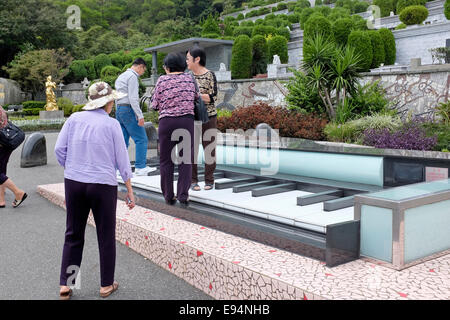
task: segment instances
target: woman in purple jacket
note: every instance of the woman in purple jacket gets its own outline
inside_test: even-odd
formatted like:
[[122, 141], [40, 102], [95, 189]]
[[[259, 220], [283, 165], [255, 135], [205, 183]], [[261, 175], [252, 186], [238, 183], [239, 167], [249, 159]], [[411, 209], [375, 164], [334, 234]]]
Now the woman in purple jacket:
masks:
[[127, 189], [127, 204], [131, 210], [134, 206], [134, 197], [130, 179], [132, 175], [128, 154], [120, 125], [117, 120], [109, 116], [114, 104], [114, 100], [126, 96], [126, 94], [115, 91], [106, 82], [99, 82], [92, 85], [89, 89], [89, 102], [82, 108], [87, 111], [73, 113], [65, 123], [58, 137], [55, 147], [55, 154], [60, 165], [64, 167], [65, 189], [65, 199], [67, 211], [67, 219], [60, 278], [60, 299], [69, 299], [72, 294], [68, 281], [75, 279], [81, 264], [85, 229], [89, 213], [92, 208], [95, 222], [99, 247], [101, 279], [100, 297], [106, 297], [118, 289], [118, 284], [114, 279], [116, 251], [115, 243], [117, 191], [116, 169], [118, 169]]
[[[184, 72], [187, 67], [184, 55], [176, 53], [169, 53], [164, 60], [164, 67], [166, 75], [159, 77], [152, 96], [151, 103], [153, 108], [159, 111], [159, 122], [158, 133], [160, 145], [160, 161], [161, 189], [167, 204], [174, 205], [178, 199], [182, 206], [187, 206], [192, 174], [192, 166], [194, 154], [193, 144], [194, 130], [194, 101], [200, 96], [196, 90], [193, 77], [189, 74]], [[179, 174], [177, 184], [177, 195], [175, 199], [173, 184], [174, 176], [173, 178], [175, 162], [178, 164]], [[173, 151], [177, 145], [178, 148], [177, 155], [172, 158]]]

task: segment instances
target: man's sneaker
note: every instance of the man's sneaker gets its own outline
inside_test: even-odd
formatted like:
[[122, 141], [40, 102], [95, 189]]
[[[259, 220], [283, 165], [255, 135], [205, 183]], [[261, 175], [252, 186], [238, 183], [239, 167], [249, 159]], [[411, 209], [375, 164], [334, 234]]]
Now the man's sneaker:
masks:
[[157, 169], [153, 167], [153, 168], [147, 166], [144, 168], [136, 168], [134, 173], [135, 173], [136, 176], [147, 176], [148, 174], [149, 173], [157, 170]]

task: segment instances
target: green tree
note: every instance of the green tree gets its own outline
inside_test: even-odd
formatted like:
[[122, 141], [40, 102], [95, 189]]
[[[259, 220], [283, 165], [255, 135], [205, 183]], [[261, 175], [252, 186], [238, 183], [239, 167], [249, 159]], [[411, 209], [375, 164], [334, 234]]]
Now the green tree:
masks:
[[384, 46], [383, 39], [378, 31], [379, 30], [369, 30], [368, 33], [370, 37], [373, 50], [373, 57], [372, 61], [371, 68], [377, 68], [381, 65], [380, 64], [385, 62], [385, 50]]
[[63, 77], [67, 75], [69, 71], [69, 66], [73, 59], [70, 54], [66, 53], [63, 48], [57, 49], [33, 50], [19, 56], [10, 63], [7, 67], [3, 67], [5, 71], [9, 74], [10, 78], [18, 82], [22, 89], [27, 92], [31, 92], [33, 96], [33, 100], [35, 94], [44, 89], [46, 78], [50, 75], [55, 83], [59, 83]]
[[[36, 49], [55, 49], [65, 47], [70, 53], [77, 41], [73, 31], [66, 28], [66, 18], [63, 11], [56, 5], [48, 0], [2, 0], [0, 7], [0, 67], [5, 65], [13, 59], [23, 49], [23, 45], [27, 43], [32, 45]], [[4, 74], [0, 68], [0, 75]]]
[[394, 35], [391, 30], [390, 30], [386, 28], [382, 28], [377, 31], [379, 32], [384, 44], [384, 57], [385, 55], [384, 64], [387, 65], [391, 65], [395, 63], [396, 54], [395, 43], [395, 39]]
[[310, 16], [304, 25], [304, 38], [311, 37], [312, 37], [317, 33], [328, 34], [332, 34], [332, 30], [330, 21], [324, 16], [323, 15], [318, 13], [314, 13], [314, 14]]
[[396, 12], [399, 16], [401, 13], [406, 7], [418, 5], [421, 6], [425, 6], [427, 0], [398, 0], [396, 6]]
[[252, 44], [252, 57], [253, 55], [252, 64], [252, 75], [263, 74], [267, 72], [268, 56], [268, 45], [266, 40], [264, 36], [260, 35], [257, 35], [251, 38]]
[[357, 53], [361, 56], [361, 60], [359, 65], [362, 71], [369, 71], [372, 64], [373, 56], [373, 49], [370, 37], [366, 31], [357, 31], [353, 30], [350, 34], [348, 38], [348, 45], [353, 47]]
[[112, 64], [111, 58], [107, 55], [103, 53], [98, 55], [94, 58], [94, 64], [97, 75], [101, 76], [101, 72], [104, 67], [107, 66], [111, 66]]
[[348, 37], [353, 28], [353, 22], [351, 18], [341, 18], [337, 20], [336, 20], [334, 24], [332, 30], [333, 28], [334, 37], [337, 43], [338, 44], [342, 45], [346, 45], [347, 43]]
[[251, 41], [249, 37], [245, 35], [239, 35], [235, 40], [232, 49], [231, 69], [232, 79], [245, 79], [251, 77], [252, 57], [252, 45]]
[[218, 24], [217, 20], [211, 15], [209, 15], [207, 19], [205, 21], [202, 26], [202, 37], [204, 37], [206, 35], [217, 34], [217, 38], [218, 37], [221, 35], [221, 31]]
[[288, 62], [288, 57], [289, 59], [288, 52], [287, 41], [285, 37], [281, 36], [274, 36], [276, 37], [271, 37], [268, 41], [269, 58], [269, 62], [273, 57], [274, 55], [278, 55], [280, 57], [280, 61], [284, 64]]

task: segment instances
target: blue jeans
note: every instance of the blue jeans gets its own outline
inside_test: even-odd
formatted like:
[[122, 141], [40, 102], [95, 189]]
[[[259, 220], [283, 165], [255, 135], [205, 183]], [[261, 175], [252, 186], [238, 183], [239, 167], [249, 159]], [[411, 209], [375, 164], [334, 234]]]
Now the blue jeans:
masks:
[[147, 135], [144, 127], [139, 127], [137, 118], [132, 108], [128, 106], [122, 106], [118, 105], [116, 109], [116, 118], [120, 123], [125, 141], [127, 149], [129, 145], [129, 139], [131, 135], [131, 137], [135, 143], [136, 147], [135, 167], [139, 169], [146, 167], [146, 157], [148, 141]]

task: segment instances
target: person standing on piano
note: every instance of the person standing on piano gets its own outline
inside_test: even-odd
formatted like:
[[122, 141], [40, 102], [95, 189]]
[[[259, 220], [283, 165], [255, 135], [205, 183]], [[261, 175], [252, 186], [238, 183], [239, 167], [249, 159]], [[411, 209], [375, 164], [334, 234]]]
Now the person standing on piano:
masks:
[[217, 96], [217, 81], [214, 73], [206, 68], [206, 55], [204, 50], [200, 46], [195, 46], [188, 50], [186, 56], [186, 60], [188, 68], [193, 73], [199, 88], [201, 97], [205, 103], [208, 112], [209, 122], [205, 123], [196, 123], [195, 127], [194, 156], [194, 162], [192, 166], [192, 171], [191, 190], [196, 191], [202, 190], [198, 184], [197, 157], [201, 137], [204, 152], [205, 166], [205, 183], [204, 190], [211, 190], [214, 186], [214, 173], [216, 166], [216, 157], [215, 153], [216, 149], [217, 125], [217, 111], [215, 105], [215, 100]]

